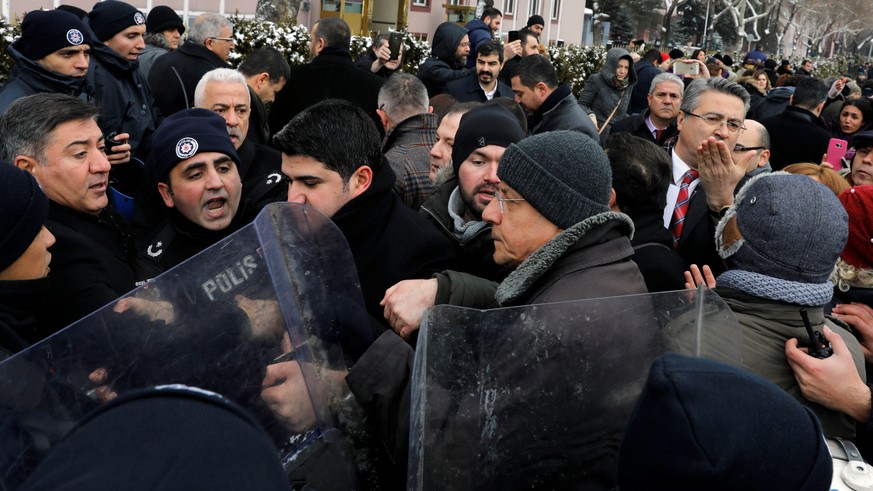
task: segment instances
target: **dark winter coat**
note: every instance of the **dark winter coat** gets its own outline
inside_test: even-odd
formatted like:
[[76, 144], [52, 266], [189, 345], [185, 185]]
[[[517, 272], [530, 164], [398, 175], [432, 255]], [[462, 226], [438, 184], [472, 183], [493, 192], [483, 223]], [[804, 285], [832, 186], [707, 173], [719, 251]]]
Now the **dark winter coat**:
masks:
[[71, 77], [59, 74], [46, 69], [34, 61], [27, 58], [19, 51], [20, 40], [7, 47], [7, 51], [16, 64], [8, 81], [0, 89], [0, 114], [2, 114], [13, 101], [19, 98], [39, 93], [58, 93], [70, 95], [86, 101], [91, 100], [90, 91], [85, 77]]
[[648, 109], [648, 96], [653, 78], [663, 72], [659, 68], [654, 66], [650, 61], [643, 59], [633, 65], [637, 78], [637, 82], [633, 89], [627, 113], [632, 114], [641, 113]]
[[[614, 116], [608, 121], [610, 126], [627, 114], [632, 92], [637, 82], [637, 75], [634, 69], [633, 59], [626, 50], [619, 48], [613, 48], [608, 51], [604, 65], [600, 73], [589, 78], [579, 98], [579, 103], [587, 114], [592, 114], [596, 116], [598, 128], [602, 128], [611, 114]], [[629, 61], [628, 80], [628, 86], [623, 89], [616, 88], [613, 83], [619, 61], [623, 59]], [[606, 128], [601, 132], [604, 136], [608, 135], [610, 128]]]
[[148, 80], [149, 74], [152, 67], [157, 58], [169, 52], [170, 48], [169, 44], [163, 34], [159, 33], [152, 33], [146, 32], [144, 35], [145, 47], [140, 53], [136, 60], [139, 62], [139, 69], [144, 78]]
[[380, 76], [365, 72], [355, 67], [348, 50], [340, 47], [331, 46], [326, 48], [308, 64], [292, 67], [288, 81], [282, 90], [278, 93], [269, 111], [268, 120], [270, 131], [274, 134], [278, 132], [295, 116], [308, 107], [326, 99], [339, 99], [348, 101], [363, 109], [373, 120], [378, 130], [383, 133], [383, 127], [376, 112], [378, 105], [378, 93], [384, 81]]
[[42, 337], [37, 327], [36, 318], [37, 309], [43, 307], [44, 298], [48, 285], [48, 278], [42, 278], [31, 280], [7, 281], [0, 281], [0, 361], [13, 354], [24, 349], [30, 344], [40, 341]]
[[542, 104], [536, 112], [529, 119], [530, 135], [539, 134], [549, 131], [570, 130], [582, 132], [598, 142], [600, 137], [593, 123], [577, 102], [576, 98], [565, 84], [561, 84]]
[[459, 185], [458, 178], [454, 176], [439, 186], [433, 194], [421, 207], [419, 212], [437, 227], [454, 245], [455, 263], [450, 269], [494, 281], [501, 279], [506, 275], [503, 269], [495, 264], [493, 258], [494, 248], [490, 224], [484, 227], [464, 244], [455, 235], [453, 221], [448, 211], [450, 195]]
[[158, 115], [149, 85], [138, 69], [138, 62], [125, 59], [103, 44], [97, 42], [91, 50], [91, 58], [87, 78], [97, 105], [101, 108], [98, 124], [103, 132], [108, 135], [113, 132], [130, 134], [128, 142], [131, 146], [133, 155], [145, 160], [150, 150], [151, 135], [158, 125]]
[[478, 47], [482, 44], [493, 40], [493, 33], [486, 23], [480, 19], [474, 19], [466, 24], [465, 28], [467, 29], [470, 46], [470, 54], [467, 58], [466, 66], [469, 68], [475, 68]]
[[373, 181], [367, 190], [341, 208], [332, 218], [347, 240], [354, 259], [366, 307], [369, 314], [384, 325], [388, 325], [384, 318], [384, 308], [379, 305], [387, 289], [402, 280], [430, 278], [433, 273], [449, 268], [453, 261], [452, 244], [427, 220], [405, 205], [393, 191], [395, 176], [389, 165], [385, 164], [374, 174]]
[[263, 145], [269, 144], [270, 134], [269, 127], [267, 123], [267, 110], [265, 105], [255, 91], [250, 87], [248, 87], [250, 98], [250, 108], [249, 125], [246, 137], [246, 141]]
[[746, 117], [755, 120], [759, 122], [770, 117], [775, 116], [783, 112], [788, 106], [790, 98], [793, 95], [794, 87], [777, 87], [768, 92], [767, 96], [755, 106], [751, 107]]
[[92, 313], [110, 302], [134, 289], [135, 283], [132, 265], [134, 251], [131, 237], [120, 218], [108, 207], [96, 216], [79, 212], [50, 201], [49, 214], [45, 223], [46, 228], [55, 236], [56, 242], [51, 248], [52, 257], [48, 291], [44, 306], [37, 311], [38, 326], [44, 337], [61, 329], [75, 321]]
[[831, 136], [822, 120], [812, 112], [797, 106], [789, 106], [781, 114], [759, 121], [769, 132], [771, 143], [771, 157], [770, 162], [774, 170], [782, 170], [785, 166], [795, 163], [803, 163], [807, 162], [818, 163], [826, 152]]
[[[459, 102], [485, 102], [488, 100], [484, 91], [479, 84], [478, 77], [475, 72], [465, 78], [452, 81], [446, 84], [444, 92], [452, 96]], [[510, 86], [498, 80], [496, 90], [494, 97], [501, 97], [514, 98], [514, 94]]]
[[670, 124], [663, 132], [660, 139], [656, 140], [654, 136], [650, 131], [645, 121], [649, 114], [648, 108], [641, 114], [633, 114], [615, 122], [610, 133], [616, 133], [625, 132], [655, 143], [662, 146], [667, 140], [678, 136], [678, 130], [675, 121]]
[[216, 68], [232, 68], [232, 66], [201, 44], [188, 40], [177, 49], [158, 58], [154, 63], [148, 77], [149, 84], [154, 88], [155, 102], [161, 114], [165, 117], [187, 108], [194, 107], [194, 92], [197, 84], [204, 74]]
[[427, 89], [428, 96], [432, 97], [444, 92], [445, 85], [451, 81], [463, 78], [475, 72], [475, 68], [468, 68], [463, 64], [458, 64], [455, 55], [458, 46], [467, 32], [465, 28], [455, 23], [445, 22], [438, 27], [434, 35], [431, 52], [431, 56], [420, 65], [417, 75]]
[[684, 272], [686, 268], [685, 261], [673, 250], [673, 238], [671, 232], [664, 227], [662, 214], [657, 213], [632, 217], [635, 230], [631, 243], [634, 250], [632, 260], [637, 264], [644, 279], [649, 292], [661, 292], [685, 289]]

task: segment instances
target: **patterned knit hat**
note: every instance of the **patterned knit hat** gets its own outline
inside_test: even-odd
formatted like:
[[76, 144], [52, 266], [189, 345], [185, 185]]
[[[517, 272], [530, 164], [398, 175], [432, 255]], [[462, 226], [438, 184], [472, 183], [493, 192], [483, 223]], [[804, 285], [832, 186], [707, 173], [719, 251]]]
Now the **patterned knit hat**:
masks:
[[782, 171], [757, 176], [749, 180], [736, 196], [734, 204], [723, 217], [716, 229], [716, 247], [721, 257], [725, 259], [730, 270], [717, 278], [718, 285], [739, 290], [758, 297], [802, 305], [813, 306], [823, 305], [832, 299], [833, 286], [828, 279], [846, 243], [848, 232], [848, 217], [841, 203], [830, 189], [804, 175], [793, 175]]
[[573, 131], [555, 131], [532, 136], [508, 147], [500, 161], [497, 172], [498, 177], [521, 195], [547, 219], [562, 229], [566, 229], [596, 214], [609, 211], [609, 204], [612, 182], [612, 175], [608, 158], [599, 144], [584, 134]]

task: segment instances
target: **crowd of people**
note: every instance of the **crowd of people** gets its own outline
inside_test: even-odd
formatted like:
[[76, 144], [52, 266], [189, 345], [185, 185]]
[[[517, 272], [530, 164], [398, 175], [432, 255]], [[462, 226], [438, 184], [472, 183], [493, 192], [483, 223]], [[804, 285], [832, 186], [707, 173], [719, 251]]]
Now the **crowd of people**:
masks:
[[[864, 362], [873, 363], [873, 114], [866, 77], [820, 79], [808, 59], [795, 71], [756, 48], [736, 71], [731, 59], [703, 52], [609, 49], [602, 71], [590, 76], [578, 100], [542, 50], [543, 17], [535, 15], [510, 39], [500, 40], [502, 12], [490, 7], [468, 25], [442, 22], [431, 37], [431, 54], [414, 75], [403, 73], [384, 33], [360, 60], [352, 60], [350, 27], [340, 18], [322, 18], [311, 24], [310, 63], [294, 67], [270, 46], [251, 52], [235, 70], [228, 61], [235, 42], [232, 23], [218, 14], [200, 14], [186, 26], [172, 8], [157, 5], [146, 15], [124, 1], [104, 0], [88, 12], [66, 7], [26, 14], [21, 37], [8, 47], [16, 68], [0, 92], [0, 346], [5, 359], [149, 282], [244, 227], [268, 204], [284, 201], [307, 205], [332, 221], [349, 244], [372, 336], [349, 360], [347, 382], [392, 463], [383, 482], [406, 484], [412, 393], [411, 371], [423, 317], [435, 305], [492, 309], [681, 290], [705, 283], [730, 307], [743, 332], [743, 356], [734, 367], [672, 355], [655, 362], [622, 446], [583, 447], [598, 456], [583, 464], [505, 460], [506, 474], [486, 486], [601, 489], [665, 489], [683, 482], [727, 488], [765, 483], [780, 489], [826, 489], [832, 479], [825, 438], [855, 439], [865, 452], [873, 411]], [[830, 357], [812, 357], [805, 322], [833, 349]], [[728, 418], [756, 438], [729, 439]], [[703, 455], [721, 454], [728, 463], [714, 469]], [[597, 430], [621, 436], [625, 421]], [[577, 434], [570, 431], [561, 440], [571, 447]], [[752, 472], [749, 454], [765, 463]]]

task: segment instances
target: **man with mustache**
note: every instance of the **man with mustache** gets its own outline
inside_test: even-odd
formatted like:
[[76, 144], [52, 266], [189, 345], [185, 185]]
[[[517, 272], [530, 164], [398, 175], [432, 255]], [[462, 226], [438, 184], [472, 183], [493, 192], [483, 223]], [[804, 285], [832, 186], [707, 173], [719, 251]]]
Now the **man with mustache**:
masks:
[[136, 268], [138, 280], [149, 279], [182, 262], [230, 234], [248, 221], [242, 216], [242, 183], [238, 169], [240, 160], [228, 134], [222, 117], [207, 109], [195, 108], [178, 112], [166, 119], [154, 136], [155, 147], [148, 163], [150, 174], [155, 180], [149, 186], [155, 186], [169, 212], [167, 220], [159, 226], [143, 247], [139, 247]]
[[503, 67], [504, 54], [502, 46], [497, 42], [482, 43], [477, 50], [475, 63], [476, 73], [464, 78], [450, 82], [446, 86], [445, 93], [452, 95], [458, 102], [485, 102], [496, 97], [514, 98], [514, 94], [510, 86], [497, 79]]
[[48, 290], [37, 312], [38, 338], [45, 337], [104, 306], [136, 287], [131, 264], [133, 245], [128, 232], [118, 216], [108, 205], [108, 191], [110, 163], [105, 154], [104, 134], [96, 123], [100, 109], [66, 94], [42, 93], [18, 99], [10, 105], [0, 119], [0, 159], [32, 173], [50, 201], [46, 227], [57, 240], [50, 248], [52, 259]]

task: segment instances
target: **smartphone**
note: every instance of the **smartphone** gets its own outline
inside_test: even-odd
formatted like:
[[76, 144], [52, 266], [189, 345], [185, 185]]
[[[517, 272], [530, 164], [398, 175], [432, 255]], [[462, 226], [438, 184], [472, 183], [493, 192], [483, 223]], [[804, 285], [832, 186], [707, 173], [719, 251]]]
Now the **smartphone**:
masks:
[[699, 74], [699, 65], [696, 63], [690, 63], [678, 62], [673, 64], [673, 73], [677, 75], [695, 75]]
[[508, 31], [508, 35], [507, 40], [508, 38], [508, 43], [515, 42], [513, 41], [519, 40], [519, 31], [515, 30], [511, 30], [513, 31]]
[[390, 33], [389, 42], [389, 49], [390, 51], [389, 60], [397, 60], [400, 55], [400, 47], [403, 40], [403, 33], [396, 31]]
[[835, 138], [831, 138], [827, 150], [827, 162], [831, 164], [835, 170], [841, 169], [843, 164], [842, 160], [846, 155], [848, 148], [847, 141]]

